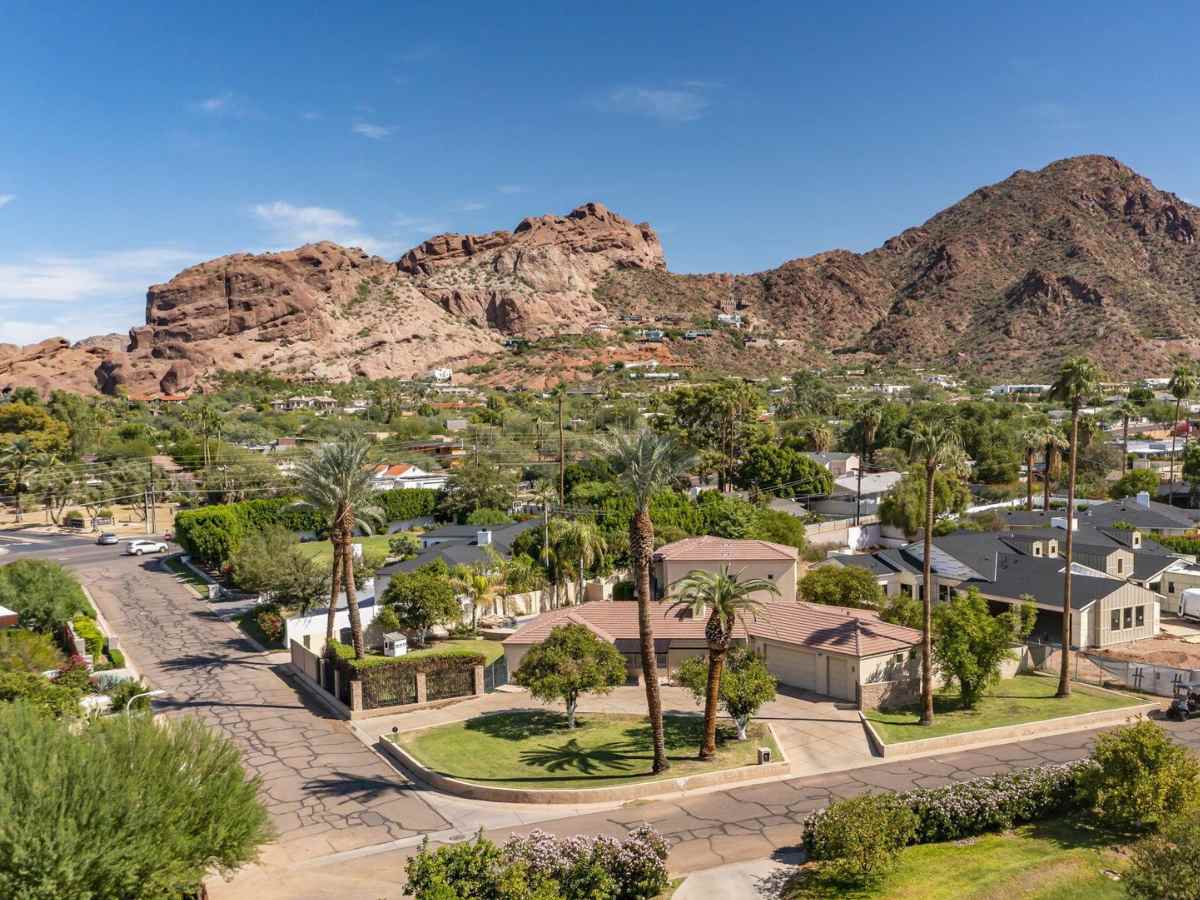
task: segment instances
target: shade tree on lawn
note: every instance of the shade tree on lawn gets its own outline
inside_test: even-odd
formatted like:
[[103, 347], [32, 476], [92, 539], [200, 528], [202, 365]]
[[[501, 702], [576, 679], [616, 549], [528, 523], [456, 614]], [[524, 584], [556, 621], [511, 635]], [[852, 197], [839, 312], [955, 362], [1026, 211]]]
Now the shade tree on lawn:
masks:
[[565, 702], [568, 728], [575, 729], [578, 699], [585, 693], [606, 694], [626, 680], [626, 668], [623, 654], [582, 624], [569, 624], [555, 627], [543, 643], [530, 648], [513, 677], [514, 683], [527, 688], [534, 697], [545, 702]]
[[[736, 724], [738, 740], [747, 740], [748, 728], [753, 717], [764, 704], [773, 700], [776, 695], [777, 681], [769, 671], [763, 659], [748, 648], [739, 646], [729, 650], [721, 676], [719, 692], [720, 705]], [[702, 657], [689, 657], [681, 663], [674, 675], [675, 681], [691, 693], [699, 705], [704, 705], [708, 695], [708, 663]]]
[[933, 658], [948, 683], [958, 682], [963, 707], [973, 709], [986, 690], [1000, 680], [1002, 662], [1015, 656], [1011, 647], [1027, 638], [1036, 623], [1037, 610], [1031, 597], [1026, 596], [1021, 604], [995, 616], [991, 614], [987, 602], [975, 587], [964, 593], [959, 593], [948, 602], [938, 606], [934, 613]]

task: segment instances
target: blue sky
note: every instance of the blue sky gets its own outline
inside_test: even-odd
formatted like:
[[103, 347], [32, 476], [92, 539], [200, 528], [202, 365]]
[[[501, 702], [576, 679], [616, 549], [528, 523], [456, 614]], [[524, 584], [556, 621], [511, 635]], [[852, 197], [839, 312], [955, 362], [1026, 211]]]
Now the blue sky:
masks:
[[47, 4], [7, 3], [0, 32], [0, 343], [123, 330], [143, 320], [145, 287], [191, 263], [229, 252], [285, 248], [322, 237], [361, 245], [392, 258], [433, 233], [511, 228], [526, 214], [558, 213], [591, 199], [659, 229], [672, 271], [755, 271], [832, 247], [866, 250], [985, 184], [1078, 152], [1114, 154], [1168, 190], [1200, 199], [1199, 126], [1195, 65], [1200, 29], [1194, 6], [1096, 3], [1070, 11], [1065, 4], [608, 3], [602, 12], [565, 12], [562, 3], [355, 4]]

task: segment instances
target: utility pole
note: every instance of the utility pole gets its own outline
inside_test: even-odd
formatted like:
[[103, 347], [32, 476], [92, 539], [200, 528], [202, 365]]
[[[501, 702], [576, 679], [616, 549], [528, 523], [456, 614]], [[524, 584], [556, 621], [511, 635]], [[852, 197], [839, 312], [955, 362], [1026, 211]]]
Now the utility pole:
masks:
[[558, 419], [559, 441], [559, 490], [560, 504], [566, 506], [565, 487], [565, 446], [564, 423], [564, 407], [565, 391], [560, 389], [558, 396]]
[[153, 534], [157, 532], [156, 523], [156, 515], [153, 460], [147, 460], [149, 481], [148, 480], [149, 503], [149, 513], [150, 533]]

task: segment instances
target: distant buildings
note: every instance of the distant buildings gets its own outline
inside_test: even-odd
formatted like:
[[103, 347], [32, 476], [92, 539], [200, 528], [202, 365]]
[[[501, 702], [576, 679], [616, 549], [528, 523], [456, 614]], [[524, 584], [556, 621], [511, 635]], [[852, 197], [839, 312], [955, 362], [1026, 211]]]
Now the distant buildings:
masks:
[[372, 475], [372, 487], [380, 491], [409, 488], [419, 488], [440, 489], [444, 487], [447, 480], [446, 474], [428, 472], [415, 465], [409, 464], [382, 464], [376, 467]]
[[311, 409], [321, 412], [327, 412], [338, 407], [338, 401], [329, 395], [319, 396], [296, 396], [278, 399], [271, 402], [272, 408], [277, 412], [285, 412], [303, 409]]

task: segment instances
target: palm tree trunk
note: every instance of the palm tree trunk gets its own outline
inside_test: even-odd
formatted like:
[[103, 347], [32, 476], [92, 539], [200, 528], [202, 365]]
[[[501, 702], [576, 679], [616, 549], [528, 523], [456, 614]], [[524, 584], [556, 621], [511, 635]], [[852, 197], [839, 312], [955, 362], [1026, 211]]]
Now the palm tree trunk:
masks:
[[1123, 416], [1123, 448], [1122, 475], [1126, 474], [1129, 468], [1128, 434], [1129, 424], [1129, 416]]
[[699, 754], [699, 760], [709, 760], [715, 756], [716, 746], [717, 716], [720, 698], [720, 685], [727, 648], [724, 644], [709, 644], [709, 660], [704, 717], [704, 729], [703, 742]]
[[1044, 460], [1045, 466], [1043, 476], [1043, 515], [1047, 515], [1050, 509], [1050, 505], [1052, 456], [1055, 451], [1053, 443], [1048, 443], [1046, 447]]
[[653, 550], [654, 529], [648, 510], [643, 509], [637, 511], [630, 524], [630, 548], [636, 576], [641, 663], [649, 717], [652, 730], [654, 758], [652, 772], [657, 774], [669, 769], [670, 765], [666, 755], [662, 708], [658, 681], [657, 664], [651, 617], [651, 590], [650, 567]]
[[1064, 592], [1062, 618], [1062, 655], [1059, 687], [1056, 696], [1065, 698], [1071, 694], [1070, 673], [1071, 622], [1073, 539], [1075, 504], [1078, 425], [1078, 411], [1074, 409], [1072, 417], [1067, 503], [1064, 582]]
[[343, 535], [343, 584], [347, 602], [353, 645], [356, 659], [362, 659], [365, 655], [364, 639], [360, 611], [358, 606], [354, 579], [353, 556], [353, 546], [350, 541], [349, 528], [345, 528]]
[[1027, 511], [1032, 512], [1033, 508], [1034, 477], [1033, 472], [1034, 459], [1035, 453], [1031, 448], [1027, 448], [1026, 453], [1027, 477]]
[[1172, 437], [1169, 476], [1169, 504], [1173, 506], [1175, 493], [1174, 489], [1175, 483], [1174, 479], [1175, 467], [1175, 455], [1176, 451], [1177, 429], [1181, 404], [1181, 399], [1177, 399], [1176, 409], [1174, 419], [1172, 423], [1171, 432]]
[[922, 647], [922, 713], [920, 723], [924, 725], [932, 725], [934, 717], [932, 679], [932, 594], [933, 586], [931, 556], [933, 543], [934, 501], [933, 493], [935, 469], [931, 466], [926, 467], [926, 504], [923, 571], [923, 624]]
[[342, 569], [341, 548], [341, 542], [337, 534], [331, 533], [331, 537], [333, 552], [330, 601], [327, 615], [326, 644], [330, 643], [334, 638], [338, 597], [340, 590], [340, 578]]

